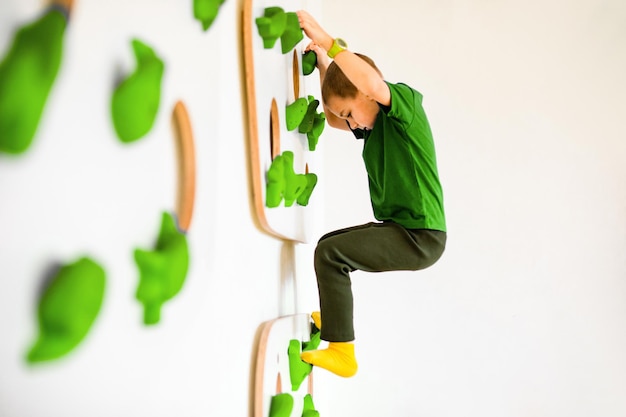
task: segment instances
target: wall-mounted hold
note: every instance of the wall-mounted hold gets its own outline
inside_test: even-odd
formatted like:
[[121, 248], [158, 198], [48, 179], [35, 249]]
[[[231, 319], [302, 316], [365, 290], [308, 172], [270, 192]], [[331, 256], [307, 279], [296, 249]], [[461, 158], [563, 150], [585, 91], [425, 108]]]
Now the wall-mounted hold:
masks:
[[318, 411], [315, 408], [312, 397], [310, 394], [306, 394], [304, 398], [304, 403], [302, 417], [319, 417], [320, 415]]
[[285, 30], [287, 22], [287, 17], [285, 11], [279, 7], [269, 7], [264, 9], [264, 16], [255, 19], [258, 31], [263, 40], [264, 49], [269, 49], [273, 48], [277, 40], [281, 37]]
[[315, 115], [317, 114], [316, 110], [319, 105], [319, 100], [317, 100], [312, 96], [308, 96], [308, 104], [306, 112], [302, 120], [298, 126], [299, 133], [306, 133], [312, 130]]
[[320, 137], [324, 129], [325, 125], [325, 114], [326, 113], [322, 112], [315, 115], [312, 128], [308, 133], [307, 131], [308, 146], [310, 151], [315, 151]]
[[140, 273], [140, 282], [135, 296], [144, 306], [144, 324], [149, 325], [159, 323], [162, 305], [179, 293], [184, 283], [187, 274], [189, 263], [189, 249], [185, 234], [178, 230], [174, 218], [165, 211], [162, 215], [161, 228], [155, 249], [150, 251], [139, 249], [135, 250], [134, 257]]
[[308, 185], [308, 180], [307, 175], [301, 174], [296, 174], [293, 167], [294, 159], [294, 154], [290, 151], [286, 151], [275, 158], [270, 167], [267, 174], [266, 199], [266, 206], [270, 208], [278, 207], [283, 198], [285, 207], [290, 207], [306, 189]]
[[208, 30], [214, 21], [218, 14], [220, 6], [224, 3], [225, 0], [193, 0], [193, 4], [194, 18], [201, 22], [203, 30], [206, 31]]
[[135, 71], [118, 85], [113, 94], [111, 105], [113, 123], [117, 134], [120, 140], [126, 143], [138, 140], [150, 131], [154, 123], [159, 108], [161, 92], [161, 82], [164, 69], [164, 63], [156, 54], [152, 48], [135, 38], [132, 42], [132, 47], [136, 58], [137, 64]]
[[288, 393], [281, 393], [272, 397], [270, 406], [269, 417], [290, 417], [294, 404], [294, 400], [292, 396]]
[[43, 14], [40, 18], [18, 30], [6, 55], [0, 64], [0, 152], [19, 154], [25, 152], [32, 143], [50, 92], [61, 64], [63, 47], [63, 39], [67, 23], [65, 9], [55, 6]]
[[105, 282], [105, 270], [91, 258], [83, 257], [72, 263], [62, 266], [52, 278], [45, 289], [39, 301], [38, 311], [39, 333], [37, 340], [29, 351], [26, 359], [30, 363], [35, 363], [57, 359], [69, 353], [83, 340], [91, 328], [100, 310], [104, 296]]
[[279, 155], [274, 158], [266, 176], [266, 207], [270, 208], [274, 208], [279, 206], [283, 198], [283, 193], [286, 187], [285, 176], [285, 167], [282, 155]]
[[[304, 380], [310, 373], [313, 366], [301, 360], [300, 355], [301, 351], [307, 351], [317, 349], [321, 342], [321, 333], [315, 325], [311, 325], [311, 331], [310, 340], [302, 342], [296, 339], [291, 339], [289, 343], [288, 350], [290, 377], [293, 391], [297, 391]], [[306, 409], [306, 399], [305, 397], [305, 411]], [[308, 399], [310, 400], [312, 405], [312, 399]]]
[[292, 391], [298, 391], [301, 384], [311, 372], [313, 367], [312, 365], [305, 362], [300, 358], [302, 343], [296, 339], [291, 339], [288, 348], [289, 366], [290, 380], [292, 388]]
[[281, 37], [281, 50], [283, 54], [290, 52], [304, 37], [304, 35], [299, 22], [297, 14], [294, 12], [286, 12], [286, 26], [284, 31]]
[[312, 193], [317, 183], [318, 179], [317, 175], [313, 173], [306, 173], [305, 175], [307, 182], [305, 189], [302, 192], [297, 198], [297, 204], [301, 206], [307, 206]]
[[302, 67], [303, 75], [309, 75], [315, 70], [317, 63], [317, 57], [316, 53], [312, 50], [307, 50], [302, 56]]
[[308, 341], [303, 342], [302, 347], [303, 345], [303, 351], [316, 350], [319, 346], [321, 342], [321, 333], [318, 327], [313, 324], [312, 326], [311, 324], [311, 329], [310, 340]]
[[312, 96], [308, 96], [308, 105], [304, 116], [298, 126], [299, 133], [306, 133], [307, 135], [309, 150], [314, 151], [315, 150], [320, 136], [324, 129], [325, 123], [325, 116], [324, 112], [317, 113], [317, 108], [319, 105], [319, 100], [317, 100]]
[[285, 118], [286, 126], [289, 131], [295, 130], [300, 124], [303, 120], [307, 113], [308, 107], [308, 102], [306, 98], [302, 97], [296, 100], [292, 103], [286, 106]]
[[273, 48], [278, 38], [281, 38], [281, 50], [284, 55], [292, 50], [304, 37], [303, 31], [300, 26], [297, 14], [294, 12], [286, 12], [280, 7], [269, 7], [264, 9], [264, 15], [255, 19], [256, 26], [259, 34], [263, 40], [264, 49], [269, 49]]

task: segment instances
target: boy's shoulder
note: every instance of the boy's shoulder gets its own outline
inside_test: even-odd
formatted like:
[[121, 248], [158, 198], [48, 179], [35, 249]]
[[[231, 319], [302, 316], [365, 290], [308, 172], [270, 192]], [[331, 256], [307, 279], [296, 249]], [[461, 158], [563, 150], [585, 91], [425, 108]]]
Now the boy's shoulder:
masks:
[[411, 86], [403, 82], [394, 83], [387, 81], [385, 81], [390, 89], [392, 95], [401, 95], [414, 98], [421, 103], [423, 97], [422, 93], [417, 90]]
[[385, 112], [386, 116], [397, 120], [406, 126], [410, 125], [413, 121], [416, 113], [419, 112], [422, 106], [422, 94], [418, 91], [407, 84], [401, 82], [397, 83], [387, 83], [390, 89], [391, 97], [391, 102], [389, 107]]

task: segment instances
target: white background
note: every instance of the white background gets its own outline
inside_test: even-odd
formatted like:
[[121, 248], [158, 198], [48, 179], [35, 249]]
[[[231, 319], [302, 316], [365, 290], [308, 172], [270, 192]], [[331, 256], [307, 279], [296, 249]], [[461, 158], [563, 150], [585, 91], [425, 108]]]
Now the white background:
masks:
[[[322, 416], [519, 416], [622, 417], [626, 414], [626, 261], [626, 82], [626, 6], [621, 0], [531, 1], [322, 1], [323, 23], [331, 34], [345, 38], [352, 49], [371, 55], [390, 82], [404, 81], [422, 92], [435, 137], [448, 217], [449, 243], [444, 257], [431, 269], [417, 273], [353, 274], [359, 374], [347, 381], [321, 370], [315, 371], [315, 403]], [[288, 282], [291, 248], [257, 230], [251, 216], [246, 155], [240, 24], [242, 1], [226, 0], [213, 27], [205, 34], [191, 16], [191, 1], [79, 1], [66, 39], [64, 61], [33, 146], [22, 158], [0, 157], [0, 417], [197, 416], [248, 416], [255, 334], [260, 324], [281, 314], [311, 311], [318, 303], [311, 263], [313, 244], [296, 246], [296, 282]], [[178, 98], [186, 101], [195, 133], [198, 163], [197, 204], [189, 234], [193, 264], [181, 295], [165, 306], [159, 326], [143, 328], [140, 305], [133, 299], [138, 277], [131, 253], [135, 247], [149, 247], [156, 237], [161, 211], [174, 209], [176, 164], [169, 122], [171, 109]], [[50, 263], [68, 260], [85, 253], [99, 260], [108, 272], [107, 291], [103, 309], [87, 339], [66, 359], [33, 369], [22, 360], [35, 335], [35, 301], [42, 274]], [[166, 62], [163, 96], [155, 130], [141, 142], [126, 147], [115, 140], [108, 108], [115, 73], [133, 67], [129, 40], [134, 35], [153, 45]], [[361, 143], [328, 129], [319, 140], [326, 164], [314, 197], [325, 202], [317, 233], [371, 220], [366, 177], [360, 157]], [[42, 10], [38, 0], [0, 2], [0, 46], [4, 52], [14, 28]]]

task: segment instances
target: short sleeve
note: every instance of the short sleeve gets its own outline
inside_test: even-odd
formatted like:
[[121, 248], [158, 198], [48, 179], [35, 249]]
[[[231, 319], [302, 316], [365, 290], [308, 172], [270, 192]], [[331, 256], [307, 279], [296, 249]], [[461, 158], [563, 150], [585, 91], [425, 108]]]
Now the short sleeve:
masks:
[[391, 93], [391, 104], [387, 113], [388, 117], [395, 119], [402, 123], [403, 125], [408, 126], [412, 123], [416, 113], [416, 106], [421, 106], [422, 98], [422, 94], [403, 83], [394, 84], [387, 82]]

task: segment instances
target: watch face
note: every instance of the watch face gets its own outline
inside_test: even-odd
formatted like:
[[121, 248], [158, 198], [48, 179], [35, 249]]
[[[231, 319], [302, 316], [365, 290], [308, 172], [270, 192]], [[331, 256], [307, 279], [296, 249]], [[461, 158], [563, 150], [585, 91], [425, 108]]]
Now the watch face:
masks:
[[339, 46], [344, 49], [348, 47], [348, 46], [345, 40], [341, 39], [342, 38], [337, 38], [336, 41]]

